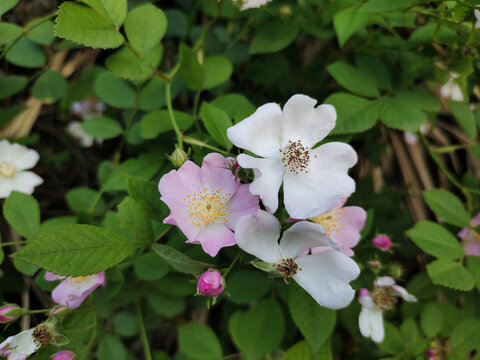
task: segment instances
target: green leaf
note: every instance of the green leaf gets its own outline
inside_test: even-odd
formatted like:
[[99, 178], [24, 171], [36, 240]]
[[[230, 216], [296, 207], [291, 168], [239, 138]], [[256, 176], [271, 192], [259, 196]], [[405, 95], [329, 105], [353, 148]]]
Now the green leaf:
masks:
[[99, 196], [98, 192], [92, 189], [85, 187], [82, 187], [70, 190], [66, 195], [66, 199], [68, 204], [74, 211], [79, 212], [87, 212], [91, 210], [97, 200]]
[[167, 316], [171, 317], [180, 314], [184, 309], [185, 311], [186, 304], [185, 300], [180, 298], [171, 296], [166, 294], [147, 293], [146, 297], [148, 302], [155, 312], [161, 315]]
[[106, 49], [111, 48], [116, 48], [120, 46], [124, 43], [124, 39], [120, 32], [103, 16], [100, 13], [89, 7], [78, 3], [68, 1], [61, 4], [57, 14], [55, 30], [55, 35], [62, 38], [87, 46]]
[[336, 125], [331, 134], [344, 134], [364, 132], [374, 126], [378, 117], [378, 108], [377, 103], [368, 100], [357, 96], [345, 93], [337, 93], [328, 97], [324, 102], [326, 104], [330, 104], [334, 106], [337, 112], [337, 118]]
[[367, 24], [370, 18], [368, 14], [358, 12], [358, 6], [352, 7], [337, 13], [334, 17], [333, 22], [334, 26], [337, 36], [339, 44], [342, 47], [349, 38], [360, 28]]
[[141, 279], [149, 281], [152, 281], [160, 279], [168, 273], [169, 266], [165, 261], [156, 254], [152, 252], [148, 252], [136, 258], [134, 262], [134, 270], [136, 275]]
[[382, 60], [375, 56], [367, 53], [360, 53], [355, 56], [356, 65], [358, 69], [363, 73], [369, 76], [375, 83], [377, 87], [384, 90], [388, 90], [391, 86], [391, 80], [389, 72]]
[[202, 89], [204, 82], [204, 78], [205, 76], [203, 68], [200, 64], [196, 55], [194, 51], [187, 46], [181, 43], [180, 50], [180, 71], [182, 78], [185, 83], [190, 89], [198, 91]]
[[62, 225], [45, 228], [33, 242], [23, 247], [14, 255], [16, 259], [37, 265], [58, 275], [71, 276], [84, 276], [97, 273], [112, 267], [126, 258], [135, 248], [134, 243], [112, 231], [97, 226], [73, 224], [75, 225]]
[[225, 82], [231, 77], [233, 70], [232, 64], [228, 58], [224, 56], [209, 56], [204, 59], [203, 67], [204, 69], [204, 82], [203, 89], [211, 89], [220, 85]]
[[288, 297], [288, 301], [290, 312], [295, 323], [312, 348], [314, 354], [318, 352], [324, 341], [329, 337], [333, 330], [335, 325], [335, 312], [321, 306], [302, 288], [296, 284], [291, 284], [289, 288]]
[[6, 55], [6, 59], [11, 63], [15, 65], [20, 67], [31, 68], [39, 68], [44, 66], [46, 62], [46, 56], [44, 51], [42, 47], [25, 37], [23, 37], [10, 49]]
[[245, 96], [240, 94], [231, 93], [224, 95], [220, 96], [211, 101], [210, 104], [222, 110], [231, 118], [235, 119], [239, 116], [247, 117], [255, 112], [256, 108]]
[[143, 154], [137, 158], [131, 158], [119, 165], [108, 177], [102, 187], [102, 191], [119, 191], [127, 189], [126, 175], [134, 175], [140, 178], [149, 179], [159, 171], [165, 161], [165, 157], [160, 155], [147, 154]]
[[3, 207], [3, 211], [5, 218], [14, 229], [22, 236], [29, 240], [34, 240], [38, 235], [40, 228], [40, 208], [36, 199], [29, 195], [15, 191], [13, 191], [6, 200]]
[[[144, 115], [141, 121], [141, 136], [146, 139], [154, 139], [160, 134], [173, 130], [172, 120], [170, 118], [169, 112], [166, 110], [158, 110], [156, 111], [150, 112]], [[184, 131], [188, 129], [192, 126], [194, 121], [191, 115], [187, 113], [178, 111], [173, 111], [176, 120], [180, 130]]]
[[475, 282], [477, 288], [480, 292], [480, 257], [476, 256], [467, 256], [467, 260], [466, 265], [468, 270], [472, 276]]
[[[27, 28], [32, 28], [34, 25], [35, 27], [27, 33], [27, 37], [34, 42], [41, 45], [48, 45], [52, 43], [54, 39], [54, 24], [51, 20], [45, 21], [40, 18], [41, 19], [36, 19], [30, 22], [27, 26]], [[44, 21], [39, 25], [35, 25], [40, 21]]]
[[158, 44], [165, 34], [167, 26], [167, 20], [163, 11], [151, 4], [145, 4], [132, 9], [127, 16], [124, 27], [128, 40], [134, 49], [141, 54], [143, 54], [158, 45]]
[[461, 258], [464, 254], [464, 250], [457, 239], [450, 232], [440, 225], [436, 223], [428, 221], [420, 221], [412, 228], [407, 231], [407, 235], [414, 241], [416, 245], [426, 252], [441, 259], [447, 259], [451, 260]]
[[448, 260], [442, 260], [437, 260], [427, 265], [427, 272], [434, 284], [441, 285], [463, 291], [468, 291], [472, 289], [475, 284], [473, 279], [469, 272], [459, 263]]
[[138, 319], [136, 315], [130, 312], [126, 311], [121, 311], [114, 315], [113, 322], [115, 328], [115, 332], [121, 336], [130, 337], [134, 336], [139, 333], [139, 328]]
[[237, 304], [246, 304], [263, 297], [266, 293], [270, 291], [273, 282], [263, 273], [249, 269], [241, 269], [231, 273], [231, 274], [228, 278], [228, 290], [232, 296], [228, 299]]
[[474, 114], [469, 108], [468, 104], [463, 102], [453, 101], [449, 100], [451, 101], [447, 101], [447, 105], [448, 107], [459, 124], [471, 139], [475, 139], [477, 135], [477, 131], [475, 119]]
[[360, 7], [359, 12], [372, 13], [381, 13], [398, 10], [403, 9], [409, 6], [416, 1], [414, 0], [397, 0], [393, 1], [389, 0], [371, 0], [366, 3]]
[[350, 91], [368, 97], [377, 97], [379, 94], [375, 83], [369, 76], [350, 65], [342, 61], [338, 61], [327, 67], [329, 73], [341, 86]]
[[127, 350], [122, 342], [115, 336], [111, 334], [106, 334], [100, 341], [97, 350], [97, 360], [109, 360], [113, 359], [118, 360], [128, 360]]
[[413, 355], [418, 355], [425, 351], [426, 349], [425, 343], [421, 337], [419, 331], [416, 321], [412, 317], [408, 317], [402, 324], [400, 329], [400, 333], [405, 346]]
[[168, 210], [164, 204], [160, 199], [160, 194], [158, 189], [158, 185], [147, 180], [132, 176], [126, 176], [127, 182], [128, 192], [132, 198], [140, 204], [149, 214], [150, 218], [161, 222], [168, 214]]
[[379, 114], [380, 118], [384, 124], [391, 128], [413, 132], [419, 131], [420, 126], [428, 119], [418, 104], [403, 96], [395, 96], [380, 99], [379, 104]]
[[183, 273], [192, 274], [200, 273], [209, 268], [214, 266], [210, 264], [197, 261], [190, 258], [179, 251], [169, 246], [162, 244], [153, 244], [152, 249], [160, 256], [171, 266], [176, 270]]
[[114, 138], [122, 134], [123, 130], [120, 124], [116, 121], [110, 118], [106, 117], [99, 117], [86, 120], [81, 125], [84, 131], [88, 134], [96, 138], [101, 139], [109, 139]]
[[285, 326], [283, 314], [279, 305], [276, 301], [268, 299], [260, 301], [250, 308], [247, 312], [243, 313], [239, 311], [229, 318], [229, 330], [235, 344], [244, 354], [247, 360], [251, 360], [258, 359], [267, 353], [276, 349], [281, 344], [285, 330]]
[[88, 5], [97, 11], [102, 17], [106, 19], [110, 22], [117, 27], [120, 27], [123, 23], [127, 14], [127, 0], [78, 0]]
[[473, 350], [478, 349], [480, 345], [480, 320], [472, 318], [473, 319], [466, 319], [458, 323], [453, 330], [450, 340], [451, 340], [450, 344], [451, 348], [454, 352], [458, 351], [462, 353], [466, 353]]
[[24, 89], [28, 82], [28, 78], [24, 76], [20, 76], [14, 75], [8, 76], [0, 75], [0, 99], [3, 99], [15, 94]]
[[27, 108], [23, 105], [16, 105], [18, 106], [13, 106], [9, 108], [4, 110], [0, 110], [0, 128], [1, 128], [7, 124], [23, 111]]
[[136, 243], [141, 244], [151, 244], [154, 239], [153, 228], [149, 217], [147, 213], [140, 204], [138, 204], [135, 200], [128, 196], [118, 205], [118, 217], [121, 221], [122, 225], [133, 230], [137, 237]]
[[277, 52], [285, 48], [289, 45], [296, 39], [301, 27], [298, 23], [289, 19], [276, 19], [274, 20], [266, 21], [256, 32], [250, 43], [249, 52], [251, 54], [264, 54]]
[[431, 338], [435, 336], [441, 331], [443, 324], [443, 315], [442, 310], [437, 303], [428, 303], [424, 308], [421, 314], [420, 321], [421, 328], [425, 335]]
[[2, 0], [0, 3], [0, 16], [2, 15], [11, 9], [16, 6], [19, 1], [20, 0]]
[[178, 327], [178, 335], [179, 347], [182, 352], [188, 356], [200, 360], [220, 359], [223, 354], [221, 346], [217, 336], [211, 328], [206, 325], [198, 323], [191, 323]]
[[187, 35], [188, 31], [188, 20], [184, 13], [178, 10], [170, 9], [165, 11], [166, 16], [168, 25], [167, 24], [166, 36], [177, 36], [181, 37]]
[[50, 70], [45, 72], [37, 78], [32, 88], [32, 95], [46, 103], [53, 103], [61, 99], [65, 95], [67, 87], [67, 81], [59, 72]]
[[312, 360], [312, 353], [311, 349], [309, 345], [306, 341], [302, 341], [297, 343], [291, 347], [287, 350], [282, 358], [282, 360]]
[[111, 106], [119, 108], [130, 108], [134, 107], [136, 99], [136, 94], [133, 88], [124, 80], [117, 78], [110, 72], [101, 73], [96, 79], [95, 84], [95, 91], [102, 101]]
[[382, 342], [378, 344], [378, 347], [385, 352], [389, 354], [396, 355], [401, 353], [405, 350], [405, 346], [401, 337], [399, 333], [395, 327], [390, 323], [384, 320], [385, 336]]
[[230, 119], [227, 114], [223, 111], [210, 104], [203, 102], [200, 111], [200, 116], [207, 130], [214, 140], [229, 151], [233, 145], [227, 137], [227, 129], [233, 125]]
[[430, 189], [432, 190], [427, 190], [422, 193], [425, 200], [432, 211], [446, 222], [459, 227], [469, 227], [470, 219], [461, 201], [453, 194], [445, 190], [437, 189]]
[[163, 46], [160, 44], [147, 52], [144, 57], [140, 59], [127, 48], [123, 48], [118, 51], [106, 59], [106, 66], [115, 74], [113, 75], [133, 81], [143, 81], [151, 77], [154, 72], [154, 70], [159, 64], [163, 55]]
[[[8, 23], [0, 23], [0, 45], [5, 45], [21, 36], [23, 32], [23, 29], [19, 26], [14, 24]], [[1, 6], [0, 4], [0, 10], [1, 8], [2, 4]]]

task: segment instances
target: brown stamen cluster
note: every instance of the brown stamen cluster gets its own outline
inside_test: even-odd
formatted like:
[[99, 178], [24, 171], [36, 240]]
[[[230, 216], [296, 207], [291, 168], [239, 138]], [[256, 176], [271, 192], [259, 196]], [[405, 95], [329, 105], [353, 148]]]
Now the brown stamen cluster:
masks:
[[308, 173], [307, 169], [310, 162], [310, 154], [307, 148], [303, 146], [300, 140], [294, 141], [296, 142], [289, 141], [287, 146], [280, 150], [281, 160], [286, 169], [291, 173], [299, 174], [299, 173], [304, 171]]
[[45, 346], [53, 341], [53, 335], [50, 329], [47, 325], [41, 325], [37, 326], [34, 330], [32, 334], [34, 341], [41, 346]]
[[371, 294], [371, 297], [374, 303], [383, 311], [385, 311], [393, 308], [397, 301], [393, 291], [390, 287], [375, 286]]
[[276, 265], [276, 269], [278, 270], [282, 277], [286, 279], [290, 278], [296, 274], [299, 269], [300, 271], [298, 264], [294, 262], [295, 261], [291, 258], [286, 258], [288, 259], [282, 259], [282, 262], [281, 262]]

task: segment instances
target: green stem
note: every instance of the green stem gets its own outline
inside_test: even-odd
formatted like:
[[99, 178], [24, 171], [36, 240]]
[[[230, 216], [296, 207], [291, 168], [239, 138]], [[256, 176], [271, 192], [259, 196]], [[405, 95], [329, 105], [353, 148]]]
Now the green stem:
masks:
[[472, 144], [465, 144], [453, 145], [441, 147], [433, 147], [431, 148], [432, 152], [441, 154], [442, 153], [447, 153], [452, 152], [458, 150], [469, 148], [478, 145], [474, 143], [470, 143]]
[[27, 310], [29, 311], [25, 314], [33, 314], [44, 313], [49, 312], [53, 309], [42, 309], [38, 310]]
[[138, 299], [136, 303], [138, 319], [139, 320], [141, 339], [143, 344], [144, 350], [145, 360], [152, 360], [151, 352], [149, 344], [145, 327], [141, 310], [140, 305]]
[[183, 141], [188, 144], [200, 146], [226, 155], [231, 155], [229, 152], [213, 146], [206, 143], [200, 140], [196, 139], [192, 137], [187, 136], [183, 136]]
[[202, 90], [198, 90], [195, 96], [192, 113], [192, 116], [195, 124], [196, 130], [200, 133], [201, 131], [200, 126], [198, 122], [198, 117], [197, 112], [198, 114], [198, 108], [200, 97]]
[[26, 241], [12, 241], [10, 242], [0, 243], [0, 247], [12, 245], [21, 244], [25, 244], [28, 242]]
[[224, 274], [223, 273], [223, 277], [226, 277], [228, 274], [232, 269], [235, 264], [243, 254], [243, 251], [240, 250], [237, 254], [236, 256], [230, 265], [226, 270]]
[[179, 128], [173, 111], [171, 95], [171, 83], [167, 83], [166, 88], [166, 93], [167, 107], [168, 111], [172, 124], [173, 127], [176, 134], [179, 149], [183, 151], [183, 144], [182, 135]]

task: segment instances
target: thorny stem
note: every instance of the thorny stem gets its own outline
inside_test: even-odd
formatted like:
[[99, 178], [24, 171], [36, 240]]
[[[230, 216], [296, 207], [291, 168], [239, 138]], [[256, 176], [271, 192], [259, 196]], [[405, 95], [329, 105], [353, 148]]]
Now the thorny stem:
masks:
[[141, 310], [140, 305], [138, 300], [137, 299], [136, 306], [137, 308], [138, 322], [139, 320], [141, 339], [143, 344], [144, 350], [145, 360], [152, 360], [151, 352], [149, 344], [145, 327]]
[[168, 111], [172, 124], [173, 127], [176, 134], [179, 149], [183, 151], [183, 144], [182, 135], [179, 128], [173, 112], [171, 94], [171, 82], [168, 82], [166, 86], [166, 95], [167, 107]]

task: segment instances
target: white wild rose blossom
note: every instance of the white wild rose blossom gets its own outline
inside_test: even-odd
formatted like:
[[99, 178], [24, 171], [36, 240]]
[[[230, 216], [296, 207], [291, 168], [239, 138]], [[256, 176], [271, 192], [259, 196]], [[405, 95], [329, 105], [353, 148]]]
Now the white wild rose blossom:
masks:
[[263, 6], [269, 2], [273, 1], [271, 0], [243, 0], [240, 9], [242, 11], [252, 8], [258, 8], [262, 6]]
[[26, 170], [33, 168], [39, 160], [39, 154], [34, 150], [18, 144], [11, 144], [6, 140], [2, 140], [0, 143], [0, 198], [7, 198], [12, 191], [17, 191], [32, 195], [35, 187], [43, 183], [43, 179], [34, 173]]
[[[277, 243], [280, 236], [281, 226], [276, 217], [263, 210], [259, 210], [256, 216], [248, 215], [241, 217], [235, 228], [235, 239], [239, 247], [248, 253], [253, 255], [268, 264], [271, 271], [278, 271], [284, 279], [293, 279], [311, 295], [320, 305], [332, 309], [338, 309], [346, 307], [352, 300], [355, 292], [348, 283], [359, 276], [360, 270], [357, 264], [348, 256], [340, 252], [341, 247], [327, 236], [323, 227], [317, 224], [304, 221], [296, 223], [283, 233], [282, 239]], [[320, 246], [327, 247], [331, 249], [310, 255], [302, 256], [303, 251]]]
[[331, 210], [341, 198], [348, 198], [355, 191], [355, 181], [346, 173], [357, 161], [357, 154], [350, 145], [340, 142], [331, 142], [312, 149], [318, 142], [325, 138], [335, 126], [336, 118], [335, 108], [330, 105], [320, 105], [315, 107], [317, 100], [298, 94], [291, 97], [284, 106], [283, 111], [277, 103], [268, 103], [258, 108], [255, 113], [227, 130], [227, 136], [235, 146], [250, 151], [260, 157], [253, 157], [242, 153], [236, 158], [241, 167], [254, 169], [255, 178], [249, 187], [251, 194], [259, 195], [268, 212], [273, 213], [278, 209], [278, 193], [283, 182], [284, 201], [285, 207], [290, 217], [297, 219], [306, 219]]

